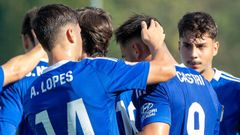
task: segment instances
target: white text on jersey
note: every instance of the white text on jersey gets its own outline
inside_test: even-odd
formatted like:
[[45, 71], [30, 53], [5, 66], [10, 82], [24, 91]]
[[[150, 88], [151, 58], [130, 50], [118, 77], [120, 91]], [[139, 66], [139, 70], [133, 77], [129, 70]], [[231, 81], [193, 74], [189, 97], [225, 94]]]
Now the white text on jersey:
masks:
[[30, 98], [34, 98], [32, 97], [39, 95], [41, 93], [45, 93], [45, 92], [54, 88], [59, 85], [63, 85], [68, 82], [71, 82], [73, 79], [72, 71], [68, 71], [68, 72], [57, 75], [52, 76], [49, 78], [41, 82], [41, 88], [40, 92], [38, 89], [36, 92], [35, 86], [32, 86], [31, 89], [31, 93]]
[[187, 72], [187, 74], [182, 72], [177, 71], [176, 74], [176, 75], [181, 82], [186, 82], [192, 84], [194, 83], [198, 85], [205, 85], [205, 84], [201, 75], [188, 74]]

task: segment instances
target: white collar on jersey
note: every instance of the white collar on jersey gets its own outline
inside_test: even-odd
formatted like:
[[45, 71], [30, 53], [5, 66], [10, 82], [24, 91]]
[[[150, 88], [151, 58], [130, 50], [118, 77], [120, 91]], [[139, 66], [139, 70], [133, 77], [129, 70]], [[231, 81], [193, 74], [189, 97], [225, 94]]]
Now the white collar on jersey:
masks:
[[183, 63], [179, 64], [174, 64], [177, 66], [182, 67], [186, 67], [187, 68]]
[[213, 78], [214, 80], [218, 81], [220, 78], [222, 73], [220, 72], [222, 71], [220, 71], [215, 68], [212, 69], [215, 71]]
[[50, 71], [55, 69], [67, 63], [68, 62], [70, 61], [68, 60], [61, 60], [63, 61], [58, 61], [60, 62], [53, 64], [55, 65], [50, 66], [43, 71], [43, 74]]

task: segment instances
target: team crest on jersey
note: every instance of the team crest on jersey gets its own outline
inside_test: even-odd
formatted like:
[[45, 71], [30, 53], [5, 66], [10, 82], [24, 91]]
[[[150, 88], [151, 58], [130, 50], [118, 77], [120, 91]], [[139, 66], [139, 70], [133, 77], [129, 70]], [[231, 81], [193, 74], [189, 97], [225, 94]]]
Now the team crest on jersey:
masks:
[[155, 109], [153, 103], [145, 103], [141, 108], [141, 121], [142, 121], [149, 117], [154, 116], [156, 115], [157, 109], [156, 107]]

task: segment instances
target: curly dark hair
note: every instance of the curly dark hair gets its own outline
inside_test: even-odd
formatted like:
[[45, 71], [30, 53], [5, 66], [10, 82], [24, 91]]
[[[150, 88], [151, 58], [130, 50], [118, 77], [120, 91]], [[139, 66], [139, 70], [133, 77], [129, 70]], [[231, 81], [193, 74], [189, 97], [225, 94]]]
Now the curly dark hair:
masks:
[[85, 8], [77, 9], [78, 16], [78, 20], [81, 28], [81, 32], [83, 43], [83, 49], [87, 55], [91, 57], [95, 57], [106, 56], [107, 52], [108, 52], [107, 48], [108, 48], [111, 37], [112, 37], [113, 31], [111, 16], [107, 12], [102, 9], [94, 7], [83, 7]]
[[194, 34], [195, 37], [201, 37], [205, 34], [207, 34], [211, 37], [209, 38], [215, 39], [217, 35], [218, 31], [217, 26], [215, 23], [214, 19], [208, 14], [204, 12], [189, 12], [191, 13], [186, 13], [180, 20], [178, 24], [179, 37], [184, 37], [186, 33], [186, 32], [190, 32]]

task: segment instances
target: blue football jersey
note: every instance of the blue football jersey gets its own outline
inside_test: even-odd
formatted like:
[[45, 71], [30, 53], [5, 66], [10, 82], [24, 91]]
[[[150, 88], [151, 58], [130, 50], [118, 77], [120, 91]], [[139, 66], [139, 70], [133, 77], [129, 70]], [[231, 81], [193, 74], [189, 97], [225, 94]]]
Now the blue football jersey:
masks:
[[40, 61], [36, 67], [22, 79], [18, 81], [8, 85], [4, 87], [2, 92], [0, 96], [0, 108], [1, 106], [0, 113], [0, 134], [9, 135], [14, 135], [16, 134], [16, 130], [19, 125], [19, 134], [22, 135], [26, 135], [31, 134], [29, 128], [27, 128], [28, 126], [23, 120], [22, 122], [23, 114], [23, 107], [22, 102], [27, 90], [30, 85], [42, 72], [47, 66], [48, 65], [45, 61]]
[[134, 91], [126, 91], [124, 92], [123, 92], [119, 95], [118, 96], [116, 102], [116, 114], [119, 131], [120, 135], [133, 135], [138, 133], [138, 130], [135, 124], [136, 120], [136, 116], [140, 116], [135, 113], [137, 113], [136, 109], [134, 105], [135, 97], [133, 93]]
[[124, 61], [106, 58], [96, 58], [94, 59], [85, 59], [79, 62], [62, 61], [52, 66], [45, 70], [46, 72], [42, 74], [39, 78], [34, 81], [24, 100], [24, 109], [25, 119], [28, 120], [30, 127], [37, 134], [45, 135], [46, 134], [66, 135], [83, 134], [112, 134], [110, 135], [119, 134], [118, 131], [116, 119], [115, 106], [116, 97], [121, 91], [133, 89], [145, 89], [149, 70], [149, 62], [136, 63], [135, 65], [127, 64]]
[[166, 123], [170, 125], [170, 134], [173, 135], [180, 134], [185, 135], [189, 134], [190, 135], [199, 134], [204, 135], [211, 135], [219, 133], [219, 122], [221, 111], [221, 106], [218, 100], [215, 92], [208, 81], [203, 78], [199, 73], [191, 69], [183, 67], [176, 66], [176, 76], [170, 80], [166, 82], [148, 86], [147, 90], [145, 95], [139, 97], [141, 108], [140, 112], [141, 116], [141, 126], [143, 127], [148, 124], [159, 122]]
[[220, 102], [224, 107], [223, 119], [222, 120], [220, 124], [220, 134], [223, 135], [236, 135], [236, 133], [240, 134], [240, 79], [233, 76], [229, 74], [222, 71], [220, 71], [215, 68], [214, 70], [215, 72], [214, 76], [210, 83], [211, 83], [213, 87], [217, 94], [218, 98]]
[[2, 67], [0, 65], [0, 91], [1, 93], [4, 81], [4, 73]]

